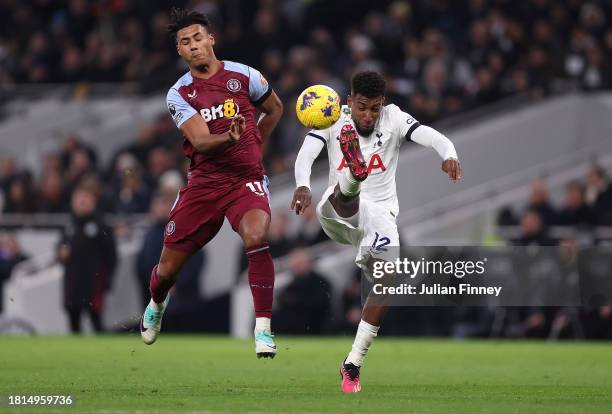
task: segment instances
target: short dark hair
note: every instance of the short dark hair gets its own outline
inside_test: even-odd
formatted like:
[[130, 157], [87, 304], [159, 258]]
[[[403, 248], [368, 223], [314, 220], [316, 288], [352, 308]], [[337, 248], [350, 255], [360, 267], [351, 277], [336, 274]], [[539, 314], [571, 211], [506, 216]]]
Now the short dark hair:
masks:
[[205, 27], [210, 32], [210, 23], [207, 16], [199, 12], [187, 9], [177, 8], [176, 7], [171, 9], [170, 16], [171, 21], [167, 28], [169, 34], [174, 38], [175, 42], [178, 42], [177, 35], [178, 31], [194, 24], [199, 24]]
[[372, 71], [365, 71], [354, 74], [351, 80], [351, 91], [352, 95], [359, 94], [368, 98], [376, 98], [385, 95], [386, 85], [386, 80], [380, 73]]

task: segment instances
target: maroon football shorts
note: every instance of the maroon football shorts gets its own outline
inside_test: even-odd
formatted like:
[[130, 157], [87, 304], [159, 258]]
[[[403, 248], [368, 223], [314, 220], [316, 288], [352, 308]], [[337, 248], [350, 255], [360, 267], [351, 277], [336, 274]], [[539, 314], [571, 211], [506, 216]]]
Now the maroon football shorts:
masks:
[[187, 252], [194, 252], [209, 242], [219, 231], [226, 217], [234, 231], [238, 231], [241, 219], [249, 210], [260, 209], [271, 215], [267, 187], [267, 178], [261, 180], [245, 182], [233, 187], [216, 190], [195, 185], [182, 188], [170, 213], [169, 220], [165, 228], [164, 245], [169, 249]]

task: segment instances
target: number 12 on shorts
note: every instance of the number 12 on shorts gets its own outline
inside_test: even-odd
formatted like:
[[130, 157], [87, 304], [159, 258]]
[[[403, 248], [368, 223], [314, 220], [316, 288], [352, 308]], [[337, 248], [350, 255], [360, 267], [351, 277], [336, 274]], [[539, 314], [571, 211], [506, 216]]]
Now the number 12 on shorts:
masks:
[[375, 231], [375, 239], [372, 245], [372, 249], [379, 251], [387, 251], [387, 250], [386, 246], [390, 244], [390, 239], [387, 237], [381, 237], [379, 233]]

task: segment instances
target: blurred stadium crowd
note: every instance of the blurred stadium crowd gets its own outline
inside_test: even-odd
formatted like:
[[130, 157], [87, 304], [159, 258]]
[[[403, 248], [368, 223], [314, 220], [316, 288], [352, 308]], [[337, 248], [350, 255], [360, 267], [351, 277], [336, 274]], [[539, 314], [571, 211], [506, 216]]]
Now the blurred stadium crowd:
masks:
[[[532, 243], [542, 245], [555, 245], [561, 237], [550, 234], [550, 229], [555, 226], [568, 227], [574, 229], [575, 233], [580, 231], [587, 235], [595, 226], [612, 226], [612, 186], [609, 179], [609, 173], [601, 166], [593, 164], [584, 181], [571, 181], [566, 184], [564, 197], [561, 205], [555, 205], [550, 197], [545, 177], [536, 178], [531, 184], [529, 198], [524, 209], [517, 211], [510, 207], [502, 209], [499, 213], [497, 225], [502, 226], [521, 226], [521, 234], [518, 238], [514, 239], [514, 243], [524, 245]], [[595, 244], [599, 241], [592, 238], [591, 243]]]
[[[190, 7], [210, 15], [216, 37], [218, 58], [243, 62], [261, 70], [286, 104], [287, 112], [265, 149], [265, 160], [270, 175], [290, 171], [304, 131], [291, 114], [291, 104], [303, 88], [312, 84], [327, 84], [346, 97], [349, 74], [360, 69], [377, 69], [387, 74], [389, 98], [425, 124], [515, 96], [534, 101], [551, 94], [578, 89], [592, 92], [612, 87], [612, 1], [602, 0], [412, 0], [350, 1], [262, 0], [258, 1], [66, 0], [34, 0], [27, 2], [0, 0], [0, 90], [18, 90], [22, 85], [69, 83], [82, 93], [84, 84], [117, 83], [124, 92], [146, 94], [166, 91], [185, 70], [165, 29], [170, 5]], [[86, 187], [95, 194], [99, 211], [123, 214], [151, 212], [158, 228], [184, 176], [186, 165], [181, 149], [181, 137], [167, 114], [142, 127], [132, 141], [117, 150], [108, 166], [100, 163], [94, 149], [74, 134], [65, 137], [63, 146], [43, 157], [40, 176], [34, 177], [13, 154], [4, 154], [0, 160], [1, 212], [8, 213], [75, 213], [70, 203], [75, 189]], [[502, 211], [498, 225], [519, 225], [522, 232], [513, 243], [556, 243], [547, 231], [550, 225], [587, 226], [612, 223], [612, 190], [605, 171], [595, 167], [584, 183], [569, 183], [564, 206], [550, 204], [543, 179], [534, 183], [530, 203], [524, 211]], [[299, 235], [288, 235], [285, 215], [276, 216], [272, 228], [272, 251], [276, 258], [291, 253], [290, 266], [295, 277], [279, 303], [279, 324], [310, 314], [311, 322], [287, 324], [287, 329], [308, 326], [310, 332], [324, 332], [329, 287], [312, 269], [312, 263], [302, 248], [325, 239], [314, 217], [308, 217]], [[5, 278], [23, 256], [11, 235], [0, 239], [0, 278]], [[349, 331], [358, 319], [359, 288], [351, 284], [344, 293], [346, 321], [339, 323]], [[317, 301], [304, 301], [303, 291], [311, 291]], [[147, 251], [149, 261], [156, 257], [158, 245]]]
[[[569, 89], [598, 90], [611, 87], [612, 31], [612, 3], [604, 0], [528, 0], [517, 2], [510, 0], [456, 0], [310, 1], [298, 0], [222, 1], [66, 0], [62, 1], [36, 0], [25, 2], [2, 0], [0, 4], [0, 82], [6, 90], [11, 84], [125, 82], [129, 90], [143, 93], [166, 90], [185, 71], [165, 30], [170, 4], [188, 6], [208, 14], [211, 18], [217, 41], [216, 50], [220, 58], [244, 62], [262, 71], [285, 103], [291, 103], [305, 86], [318, 83], [328, 84], [346, 96], [346, 81], [353, 71], [373, 67], [385, 72], [389, 79], [389, 98], [422, 122], [427, 123], [511, 96], [521, 95], [529, 99], [540, 99], [548, 94]], [[292, 116], [286, 116], [267, 147], [266, 158], [271, 175], [290, 169], [302, 133]]]

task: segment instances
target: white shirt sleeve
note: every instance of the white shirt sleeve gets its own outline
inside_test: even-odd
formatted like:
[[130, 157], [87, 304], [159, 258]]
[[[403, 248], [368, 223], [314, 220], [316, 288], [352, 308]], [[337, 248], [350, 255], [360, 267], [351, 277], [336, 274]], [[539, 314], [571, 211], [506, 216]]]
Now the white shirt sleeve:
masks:
[[177, 89], [171, 88], [167, 94], [166, 100], [168, 109], [173, 120], [178, 128], [186, 121], [198, 113], [189, 103], [188, 104], [185, 100], [180, 94]]
[[310, 177], [313, 163], [320, 153], [327, 141], [326, 139], [329, 134], [324, 131], [311, 131], [306, 136], [297, 156], [295, 163], [295, 172], [296, 188], [303, 186], [310, 188]]
[[249, 96], [252, 103], [256, 106], [264, 102], [271, 93], [272, 89], [263, 75], [257, 70], [251, 67], [248, 67], [249, 81]]
[[421, 124], [413, 117], [409, 114], [403, 111], [395, 104], [389, 104], [386, 108], [389, 114], [390, 119], [398, 141], [398, 147], [406, 140], [410, 139], [412, 134]]
[[454, 159], [458, 159], [454, 144], [445, 136], [436, 130], [428, 126], [422, 125], [413, 131], [410, 137], [412, 141], [429, 148], [433, 148], [443, 160]]

